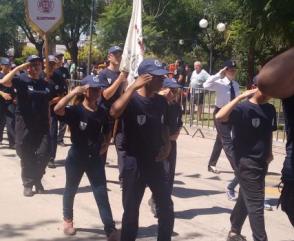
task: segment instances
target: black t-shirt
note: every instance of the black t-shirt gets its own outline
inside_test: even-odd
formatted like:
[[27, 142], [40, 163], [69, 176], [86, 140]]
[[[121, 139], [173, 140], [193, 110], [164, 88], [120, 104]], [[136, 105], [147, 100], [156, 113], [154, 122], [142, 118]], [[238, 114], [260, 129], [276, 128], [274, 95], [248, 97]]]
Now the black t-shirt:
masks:
[[[106, 88], [110, 87], [118, 77], [120, 73], [121, 72], [116, 72], [106, 68], [99, 73], [98, 78], [104, 86], [108, 86], [104, 88]], [[109, 100], [107, 100], [102, 96], [101, 101], [100, 99], [100, 104], [109, 110], [114, 102], [119, 98], [122, 92], [122, 86], [120, 86], [114, 94]]]
[[283, 180], [289, 180], [294, 181], [294, 96], [282, 100], [285, 118], [285, 123], [287, 136], [286, 151], [286, 155], [284, 165], [282, 172], [283, 176]]
[[53, 92], [50, 86], [50, 84], [42, 79], [34, 80], [30, 78], [25, 74], [20, 75], [15, 77], [12, 81], [13, 87], [16, 91], [16, 110], [15, 112], [17, 120], [16, 121], [16, 132], [27, 129], [36, 132], [47, 132], [49, 127], [49, 103], [53, 96]]
[[230, 116], [230, 121], [232, 125], [233, 138], [234, 152], [237, 163], [241, 157], [249, 158], [259, 162], [261, 164], [265, 164], [266, 159], [269, 157], [271, 151], [272, 141], [272, 132], [277, 129], [276, 112], [274, 106], [268, 103], [263, 104], [259, 105], [252, 103], [248, 100], [238, 104], [234, 109]]
[[[136, 92], [135, 92], [122, 116], [122, 127], [123, 141], [122, 145], [127, 154], [127, 159], [135, 158], [138, 163], [150, 163], [154, 162], [155, 158], [158, 154], [160, 149], [164, 143], [162, 136], [163, 128], [168, 125], [167, 112], [168, 105], [164, 97], [156, 94], [152, 97], [142, 97]], [[123, 164], [128, 166], [129, 159]]]
[[[183, 66], [179, 66], [175, 71], [174, 73], [174, 77], [181, 86], [184, 86], [186, 81], [186, 72], [184, 67]], [[182, 81], [180, 83], [179, 78], [181, 74], [183, 77]]]
[[[11, 94], [9, 95], [13, 98], [10, 100], [5, 100], [1, 95], [0, 98], [0, 108], [2, 109], [6, 109], [7, 106], [11, 104], [13, 104], [13, 100], [15, 99], [15, 94], [16, 96], [15, 89], [12, 87], [7, 87], [1, 84], [0, 85], [0, 91], [5, 92], [3, 93]], [[2, 79], [5, 75], [4, 73], [0, 72], [0, 79]]]
[[172, 104], [171, 102], [168, 106], [167, 116], [169, 121], [169, 127], [170, 135], [172, 135], [178, 132], [182, 126], [183, 125], [182, 118], [182, 112], [181, 107], [178, 103], [174, 102]]
[[66, 84], [66, 80], [70, 78], [70, 75], [68, 69], [64, 67], [60, 67], [58, 68], [54, 71], [55, 76], [56, 74], [57, 76], [57, 78], [60, 79], [60, 82], [65, 82]]
[[83, 105], [78, 105], [74, 106], [67, 106], [65, 109], [65, 116], [59, 116], [59, 119], [63, 121], [68, 124], [71, 134], [71, 141], [73, 145], [75, 150], [78, 150], [82, 154], [89, 154], [97, 156], [99, 153], [103, 134], [108, 131], [108, 127], [107, 114], [105, 110], [100, 107], [95, 111], [90, 111], [86, 109]]

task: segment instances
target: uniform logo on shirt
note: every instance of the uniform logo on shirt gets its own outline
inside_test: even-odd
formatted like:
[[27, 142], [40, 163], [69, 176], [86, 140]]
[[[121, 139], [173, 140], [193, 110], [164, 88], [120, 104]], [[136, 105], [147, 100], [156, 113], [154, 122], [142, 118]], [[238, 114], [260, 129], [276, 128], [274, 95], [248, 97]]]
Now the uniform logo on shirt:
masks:
[[108, 83], [111, 84], [112, 80], [111, 78], [107, 78]]
[[258, 118], [253, 118], [252, 121], [252, 126], [256, 128], [260, 126], [260, 119]]
[[161, 118], [161, 124], [164, 124], [164, 115], [162, 115]]
[[146, 122], [146, 115], [137, 115], [137, 123], [141, 126], [145, 124]]
[[87, 123], [85, 122], [80, 121], [79, 128], [84, 131], [86, 129], [87, 125]]
[[28, 90], [30, 91], [34, 91], [34, 87], [30, 85], [28, 85]]
[[50, 89], [49, 88], [45, 88], [45, 91], [48, 93], [50, 93]]
[[55, 85], [55, 90], [58, 90], [59, 88], [59, 86], [57, 85]]

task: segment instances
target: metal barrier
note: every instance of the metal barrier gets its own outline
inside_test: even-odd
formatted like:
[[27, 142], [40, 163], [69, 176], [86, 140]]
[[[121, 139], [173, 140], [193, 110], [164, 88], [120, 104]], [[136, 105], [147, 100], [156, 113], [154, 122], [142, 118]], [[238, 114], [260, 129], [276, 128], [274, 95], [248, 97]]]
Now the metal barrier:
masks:
[[[187, 127], [191, 128], [196, 127], [196, 131], [192, 134], [192, 138], [199, 132], [203, 138], [204, 136], [204, 130], [212, 129], [213, 131], [215, 128], [213, 118], [213, 113], [215, 105], [215, 92], [211, 91], [204, 90], [203, 88], [195, 88], [183, 87], [181, 95], [181, 102], [183, 113], [183, 120], [186, 132], [188, 132]], [[275, 141], [279, 141], [284, 142], [286, 138], [285, 129], [284, 112], [283, 114], [282, 104], [280, 99], [271, 99], [269, 102], [275, 106], [277, 114], [277, 122], [278, 130], [274, 133], [273, 137]]]

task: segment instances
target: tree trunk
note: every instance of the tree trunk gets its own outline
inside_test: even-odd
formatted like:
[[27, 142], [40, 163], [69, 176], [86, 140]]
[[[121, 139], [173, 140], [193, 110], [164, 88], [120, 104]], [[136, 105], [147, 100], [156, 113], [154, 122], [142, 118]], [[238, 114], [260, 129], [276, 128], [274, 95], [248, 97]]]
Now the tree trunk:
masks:
[[247, 89], [249, 89], [251, 87], [253, 78], [254, 77], [254, 73], [255, 57], [255, 52], [253, 44], [251, 43], [248, 50], [248, 54], [247, 58], [248, 64], [248, 74], [247, 85]]
[[40, 43], [36, 43], [34, 44], [36, 49], [37, 49], [38, 53], [38, 56], [42, 58], [43, 56], [43, 48], [44, 42], [43, 41]]

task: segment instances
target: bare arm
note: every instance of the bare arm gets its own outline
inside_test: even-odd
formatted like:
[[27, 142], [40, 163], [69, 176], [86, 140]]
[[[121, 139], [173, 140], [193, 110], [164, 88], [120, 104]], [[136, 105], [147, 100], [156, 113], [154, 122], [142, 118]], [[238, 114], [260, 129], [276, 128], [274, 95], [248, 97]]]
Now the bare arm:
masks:
[[65, 108], [68, 104], [74, 97], [75, 96], [79, 94], [83, 93], [90, 87], [87, 85], [83, 86], [79, 86], [75, 87], [72, 91], [65, 96], [58, 102], [54, 108], [54, 112], [58, 115], [60, 116], [64, 116], [65, 114]]
[[7, 74], [1, 79], [0, 80], [0, 84], [1, 84], [7, 87], [11, 87], [12, 85], [12, 80], [17, 73], [22, 70], [26, 69], [30, 64], [31, 63], [25, 63], [23, 64], [18, 66], [11, 71]]
[[221, 108], [218, 113], [217, 113], [215, 117], [216, 119], [217, 120], [221, 122], [227, 122], [229, 119], [230, 115], [232, 112], [234, 108], [241, 100], [251, 96], [258, 90], [256, 89], [252, 89], [254, 90], [250, 90], [246, 91], [240, 95], [238, 96], [230, 102]]
[[268, 96], [279, 98], [286, 98], [294, 95], [294, 47], [279, 55], [267, 63], [261, 70], [257, 77], [258, 83], [258, 87], [262, 93]]
[[120, 98], [116, 100], [112, 106], [111, 105], [110, 114], [111, 116], [116, 119], [120, 117], [126, 108], [134, 92], [148, 83], [152, 80], [152, 76], [148, 74], [146, 74], [138, 77], [136, 81], [131, 85], [128, 88]]
[[116, 80], [115, 80], [111, 86], [104, 90], [102, 94], [103, 94], [103, 97], [107, 100], [109, 100], [115, 93], [120, 86], [126, 79], [127, 73], [123, 72], [122, 71]]

